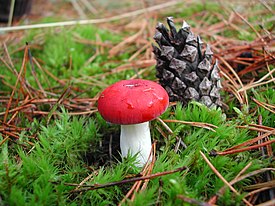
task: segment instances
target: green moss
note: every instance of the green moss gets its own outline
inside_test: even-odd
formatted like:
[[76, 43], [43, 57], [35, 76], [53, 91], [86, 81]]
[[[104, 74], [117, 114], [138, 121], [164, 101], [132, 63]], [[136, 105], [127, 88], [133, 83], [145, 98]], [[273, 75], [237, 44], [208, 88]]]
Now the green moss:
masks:
[[[21, 113], [17, 116], [20, 120], [17, 125], [31, 129], [19, 133], [19, 140], [8, 140], [0, 146], [0, 197], [2, 205], [117, 205], [133, 185], [133, 183], [82, 192], [72, 193], [76, 186], [70, 186], [71, 183], [78, 184], [84, 181], [84, 185], [102, 184], [121, 180], [139, 172], [138, 168], [134, 167], [135, 156], [120, 160], [119, 154], [102, 166], [97, 162], [102, 162], [109, 158], [109, 149], [103, 151], [102, 146], [109, 148], [109, 140], [111, 135], [116, 142], [115, 138], [119, 133], [119, 126], [106, 123], [98, 113], [85, 117], [73, 117], [64, 109], [58, 107], [54, 120], [48, 122], [44, 117], [31, 121]], [[200, 155], [200, 150], [204, 153], [214, 166], [227, 181], [234, 179], [245, 166], [252, 162], [246, 173], [265, 167], [273, 167], [270, 162], [260, 156], [258, 152], [249, 151], [223, 156], [209, 156], [211, 150], [221, 151], [242, 143], [257, 136], [256, 132], [237, 128], [237, 125], [245, 125], [258, 122], [258, 118], [261, 114], [265, 126], [274, 127], [275, 118], [272, 112], [256, 105], [253, 101], [249, 99], [249, 108], [241, 108], [236, 100], [224, 92], [224, 100], [229, 106], [229, 110], [210, 109], [198, 103], [193, 102], [184, 107], [179, 103], [175, 106], [171, 106], [160, 118], [165, 119], [214, 124], [214, 131], [193, 125], [176, 122], [166, 123], [174, 133], [170, 135], [158, 120], [151, 122], [151, 131], [153, 139], [157, 141], [157, 159], [152, 173], [167, 171], [186, 166], [187, 170], [151, 179], [145, 191], [137, 193], [134, 202], [126, 201], [123, 205], [154, 205], [158, 204], [173, 205], [180, 205], [185, 204], [176, 195], [182, 195], [202, 201], [207, 201], [225, 185], [214, 173]], [[10, 45], [9, 50], [17, 72], [22, 66], [23, 50], [17, 51], [27, 41], [31, 46], [31, 53], [39, 62], [42, 67], [66, 83], [62, 86], [35, 66], [36, 73], [43, 88], [52, 88], [60, 94], [70, 85], [82, 89], [81, 96], [86, 97], [93, 97], [105, 87], [119, 80], [130, 78], [137, 73], [132, 67], [125, 71], [114, 70], [121, 65], [128, 63], [128, 59], [137, 48], [131, 46], [124, 51], [113, 57], [109, 57], [109, 48], [105, 48], [91, 63], [87, 63], [89, 58], [95, 55], [98, 45], [81, 43], [76, 39], [95, 40], [100, 37], [101, 41], [114, 46], [132, 33], [116, 33], [90, 25], [55, 28], [43, 30], [38, 29], [28, 32], [21, 44], [15, 45]], [[182, 18], [192, 25], [196, 24], [202, 17], [200, 12], [208, 12], [204, 19], [204, 23], [210, 25], [222, 21], [214, 14], [218, 13], [227, 18], [228, 12], [223, 10], [219, 4], [209, 2], [184, 5], [175, 11], [169, 11], [171, 16]], [[234, 186], [242, 194], [238, 197], [228, 190], [219, 197], [217, 205], [242, 205], [242, 197], [246, 194], [243, 190], [244, 186], [254, 183], [252, 178], [241, 181]], [[225, 28], [219, 35], [252, 42], [258, 36], [244, 23], [237, 26], [243, 29], [238, 31]], [[265, 85], [248, 91], [248, 95], [268, 104], [275, 105], [275, 98], [273, 85]], [[17, 78], [1, 63], [0, 73], [9, 84], [14, 85]], [[268, 29], [272, 28], [271, 23], [264, 21], [270, 19], [270, 13], [262, 16], [251, 16], [248, 20], [254, 23], [263, 20], [264, 27]], [[38, 88], [36, 81], [31, 72], [31, 67], [28, 62], [26, 78], [34, 88]], [[153, 66], [142, 73], [141, 78], [155, 80], [155, 71]], [[11, 93], [11, 88], [0, 83], [0, 90]], [[39, 109], [46, 111], [50, 110], [50, 105], [44, 105]], [[177, 144], [179, 138], [183, 141], [186, 147]], [[257, 31], [262, 32], [261, 27], [255, 25]], [[53, 22], [50, 18], [41, 22]], [[257, 6], [251, 10], [264, 9]], [[5, 111], [4, 103], [0, 110]], [[167, 136], [160, 134], [161, 129]], [[1, 136], [0, 141], [6, 138]]]

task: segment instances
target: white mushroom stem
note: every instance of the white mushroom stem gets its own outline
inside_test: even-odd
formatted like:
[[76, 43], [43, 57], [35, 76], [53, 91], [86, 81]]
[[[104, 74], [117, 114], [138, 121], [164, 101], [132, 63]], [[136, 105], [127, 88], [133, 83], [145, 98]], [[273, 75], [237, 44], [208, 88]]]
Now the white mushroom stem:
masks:
[[[144, 123], [128, 125], [121, 125], [120, 145], [122, 157], [127, 157], [128, 154], [132, 155], [136, 155], [137, 153], [137, 162], [136, 166], [144, 166], [146, 162], [147, 162], [150, 155], [151, 149], [151, 144], [152, 146], [151, 140], [149, 124], [149, 122], [144, 122]], [[150, 157], [149, 162], [152, 158]]]

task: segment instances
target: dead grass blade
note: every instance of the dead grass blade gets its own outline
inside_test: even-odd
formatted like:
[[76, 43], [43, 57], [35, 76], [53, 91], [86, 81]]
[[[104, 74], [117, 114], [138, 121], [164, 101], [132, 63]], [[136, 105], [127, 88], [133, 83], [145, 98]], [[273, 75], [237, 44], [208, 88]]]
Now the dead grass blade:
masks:
[[127, 45], [132, 43], [136, 41], [138, 37], [139, 39], [140, 35], [142, 35], [147, 25], [147, 21], [145, 20], [143, 20], [142, 26], [138, 32], [133, 35], [128, 37], [123, 41], [121, 42], [117, 45], [112, 48], [109, 52], [109, 57], [112, 57], [118, 54], [119, 53], [123, 52], [126, 48], [125, 48]]
[[[264, 173], [270, 171], [275, 171], [275, 168], [264, 168], [262, 169], [256, 170], [243, 175], [237, 176], [232, 180], [228, 183], [231, 185], [235, 184], [245, 179], [250, 178], [259, 174]], [[214, 203], [217, 199], [217, 197], [225, 192], [226, 186], [224, 186], [216, 193], [220, 195], [216, 195], [209, 200], [210, 203]], [[244, 171], [244, 169], [247, 169], [247, 167], [245, 167], [239, 174]], [[248, 165], [249, 167], [252, 163]], [[247, 194], [246, 197], [248, 196]]]
[[[225, 150], [226, 151], [220, 152], [214, 152], [215, 155], [224, 155], [233, 154], [246, 151], [255, 149], [260, 148], [265, 146], [270, 145], [275, 142], [275, 138], [274, 140], [269, 140], [265, 142], [255, 145], [251, 146], [247, 146], [258, 142], [258, 141], [263, 139], [271, 135], [274, 135], [275, 133], [275, 129], [272, 130], [262, 135], [260, 135], [257, 137], [247, 141], [241, 144], [237, 145]], [[248, 147], [245, 147], [246, 146]]]
[[[240, 196], [240, 193], [228, 182], [227, 181], [216, 169], [204, 154], [200, 151], [200, 153], [203, 158], [208, 165], [215, 174], [229, 187], [231, 191], [235, 193], [236, 195]], [[251, 206], [253, 205], [244, 198], [242, 198], [243, 201], [246, 205]]]
[[199, 127], [210, 130], [211, 131], [216, 132], [215, 129], [218, 128], [218, 127], [214, 125], [209, 123], [197, 122], [192, 122], [177, 120], [166, 119], [161, 121], [164, 121], [162, 122], [179, 123], [184, 124], [192, 126]]
[[69, 86], [68, 88], [66, 88], [57, 101], [52, 107], [49, 112], [49, 113], [47, 117], [47, 125], [48, 125], [53, 114], [57, 109], [59, 106], [69, 94], [71, 89]]
[[7, 121], [8, 113], [9, 115], [9, 110], [11, 106], [12, 100], [16, 91], [16, 89], [18, 85], [22, 75], [23, 75], [25, 67], [27, 56], [27, 54], [28, 50], [27, 45], [24, 52], [24, 56], [21, 68], [19, 74], [18, 74], [16, 82], [9, 99], [9, 102], [8, 102], [4, 116], [3, 122], [5, 123]]
[[245, 197], [248, 198], [246, 197], [251, 197], [257, 194], [258, 193], [268, 190], [272, 189], [272, 187], [262, 187], [262, 188], [254, 190], [246, 194]]
[[274, 130], [274, 128], [261, 125], [255, 124], [251, 124], [244, 126], [240, 125], [236, 126], [236, 128], [247, 129], [249, 130], [261, 132], [265, 132], [265, 133], [270, 131], [273, 130]]
[[147, 59], [143, 60], [139, 60], [133, 61], [129, 63], [127, 63], [112, 69], [111, 71], [107, 71], [101, 74], [99, 74], [87, 77], [87, 79], [91, 80], [94, 79], [103, 78], [109, 75], [115, 74], [121, 72], [129, 70], [133, 70], [135, 68], [145, 68], [150, 67], [155, 65], [156, 61], [155, 59]]
[[182, 200], [183, 201], [191, 204], [191, 205], [206, 206], [215, 206], [217, 205], [205, 202], [199, 201], [195, 199], [187, 197], [183, 195], [177, 195], [177, 198]]
[[266, 142], [251, 146], [249, 146], [244, 148], [231, 150], [222, 152], [215, 152], [216, 155], [225, 155], [238, 153], [250, 150], [258, 149], [259, 148], [270, 145], [274, 143], [275, 143], [275, 140], [268, 140], [270, 141], [266, 141]]
[[236, 15], [242, 19], [242, 21], [244, 21], [256, 34], [261, 40], [264, 44], [265, 42], [262, 37], [259, 33], [254, 27], [253, 25], [248, 22], [250, 21], [245, 20], [247, 19], [243, 17], [240, 13], [233, 9], [233, 11]]
[[[16, 77], [15, 85], [10, 87], [12, 90], [10, 96], [1, 96], [1, 105], [5, 108], [4, 112], [0, 112], [0, 116], [3, 116], [2, 126], [0, 126], [0, 131], [3, 135], [4, 139], [1, 141], [1, 145], [8, 140], [18, 139], [20, 131], [24, 131], [15, 126], [22, 116], [19, 117], [18, 114], [24, 114], [24, 117], [32, 121], [34, 117], [38, 118], [44, 116], [48, 117], [47, 121], [48, 123], [52, 116], [56, 116], [59, 112], [55, 110], [60, 106], [64, 106], [68, 111], [69, 115], [90, 115], [98, 111], [94, 105], [97, 99], [95, 98], [78, 98], [74, 91], [83, 92], [79, 89], [72, 86], [67, 89], [60, 95], [57, 94], [58, 90], [50, 87], [47, 90], [43, 88], [41, 83], [38, 78], [35, 68], [35, 64], [39, 68], [44, 75], [44, 79], [49, 85], [48, 76], [52, 77], [55, 80], [61, 85], [60, 88], [63, 88], [67, 83], [64, 81], [57, 78], [48, 71], [43, 69], [36, 59], [30, 54], [30, 46], [27, 44], [24, 49], [24, 55], [21, 67], [19, 72], [16, 71], [9, 55], [7, 48], [5, 49], [6, 53], [5, 55], [8, 60], [8, 62], [3, 58], [0, 59], [4, 64]], [[31, 70], [39, 89], [37, 90], [29, 84], [25, 76], [27, 69], [27, 65], [28, 61], [31, 65]], [[41, 110], [45, 104], [50, 106], [51, 110], [49, 111], [45, 111]], [[59, 97], [60, 98], [52, 98], [47, 96]], [[28, 144], [32, 144], [31, 142], [27, 142]], [[4, 76], [3, 79], [8, 77]], [[71, 98], [66, 98], [68, 96]]]
[[182, 2], [183, 1], [177, 0], [173, 0], [167, 2], [149, 7], [125, 13], [115, 16], [99, 19], [93, 19], [77, 20], [61, 22], [50, 23], [46, 23], [30, 25], [17, 26], [7, 27], [2, 27], [0, 28], [0, 32], [7, 32], [14, 31], [31, 29], [42, 28], [58, 27], [63, 26], [81, 25], [90, 24], [98, 24], [107, 23], [124, 19], [125, 18], [133, 17], [145, 13], [167, 8], [173, 6], [174, 6]]
[[267, 182], [254, 184], [253, 185], [249, 185], [244, 187], [245, 190], [252, 190], [259, 189], [265, 187], [275, 188], [275, 180], [272, 180]]
[[47, 96], [39, 80], [38, 79], [34, 64], [31, 52], [29, 47], [27, 48], [28, 52], [28, 59], [31, 66], [31, 72], [38, 86], [44, 97], [46, 97]]
[[[215, 195], [211, 198], [210, 199], [208, 202], [208, 203], [215, 204], [217, 201], [219, 197], [220, 196], [224, 194], [226, 187], [227, 186], [223, 186], [216, 194], [217, 195]], [[252, 162], [249, 162], [238, 174], [238, 175], [233, 179], [234, 180], [229, 182], [232, 186], [233, 184], [233, 181], [234, 181], [236, 181], [238, 177], [239, 178], [252, 164]]]
[[[266, 56], [259, 59], [255, 59], [253, 64], [251, 64], [244, 69], [239, 72], [238, 73], [239, 76], [244, 76], [246, 74], [254, 72], [264, 67], [266, 67], [266, 65], [273, 65], [275, 62], [275, 61], [274, 57], [270, 56]], [[269, 71], [267, 72], [271, 74], [269, 74], [267, 75], [272, 75], [272, 73], [275, 71]]]
[[94, 40], [86, 39], [83, 38], [78, 35], [79, 34], [74, 33], [73, 36], [75, 37], [74, 40], [76, 42], [87, 45], [92, 45], [99, 46], [110, 49], [111, 48], [113, 47], [113, 44], [109, 42], [99, 42]]
[[273, 105], [263, 102], [260, 101], [255, 99], [256, 98], [252, 98], [252, 99], [255, 103], [261, 107], [262, 107], [274, 114], [275, 114], [275, 105]]
[[[238, 88], [243, 87], [243, 84], [240, 78], [233, 68], [232, 67], [223, 57], [219, 56], [218, 55], [218, 59], [225, 65], [227, 69], [223, 69], [222, 71], [223, 76], [224, 76], [231, 82], [235, 92], [234, 93], [236, 97], [240, 102], [242, 104], [248, 104], [248, 97], [246, 91], [240, 92], [239, 93]], [[233, 75], [233, 76], [229, 73], [230, 71]], [[226, 70], [229, 69], [229, 71]], [[221, 68], [223, 68], [222, 66]]]
[[[147, 186], [149, 179], [144, 180], [144, 182], [140, 180], [141, 181], [136, 181], [134, 184], [121, 201], [118, 205], [121, 206], [126, 200], [130, 198], [131, 202], [132, 201], [135, 199], [135, 195], [139, 190], [143, 191]], [[149, 175], [151, 175], [155, 163], [156, 157], [155, 158], [156, 150], [156, 143], [154, 142], [152, 146], [150, 154], [147, 162], [140, 173], [142, 177]], [[152, 161], [150, 163], [149, 161], [150, 157], [152, 157]]]
[[264, 81], [268, 76], [272, 76], [272, 75], [275, 71], [275, 69], [273, 69], [273, 70], [269, 72], [263, 77], [259, 80], [255, 82], [249, 84], [239, 89], [238, 92], [246, 91], [247, 90], [257, 87], [265, 85], [271, 83], [271, 82], [275, 82], [275, 78], [272, 78], [268, 80]]
[[[180, 146], [182, 146], [182, 148], [186, 149], [187, 147], [187, 146], [180, 137], [176, 136], [175, 137], [177, 141], [177, 145], [176, 143], [174, 151], [176, 154], [179, 150]], [[157, 117], [156, 120], [160, 122], [163, 127], [165, 128], [168, 133], [168, 134], [172, 135], [170, 134], [174, 134], [174, 133], [171, 129], [161, 118]], [[158, 127], [156, 127], [158, 131], [162, 134], [163, 137], [167, 139], [168, 137], [161, 128], [157, 126]]]
[[266, 202], [260, 204], [254, 205], [257, 206], [274, 206], [275, 204], [275, 199], [271, 200], [270, 200]]

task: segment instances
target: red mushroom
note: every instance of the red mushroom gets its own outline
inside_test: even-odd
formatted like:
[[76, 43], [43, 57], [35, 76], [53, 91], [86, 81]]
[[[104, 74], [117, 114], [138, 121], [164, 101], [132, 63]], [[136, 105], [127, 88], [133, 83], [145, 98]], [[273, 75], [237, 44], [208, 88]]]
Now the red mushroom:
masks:
[[143, 166], [146, 162], [151, 160], [150, 156], [151, 148], [151, 141], [149, 125], [149, 121], [154, 119], [162, 114], [167, 109], [169, 102], [169, 96], [163, 87], [156, 83], [148, 80], [136, 79], [131, 80], [122, 80], [106, 88], [101, 94], [98, 100], [98, 111], [105, 120], [112, 123], [121, 125], [120, 145], [122, 157], [126, 157], [130, 152], [130, 155], [137, 155], [137, 166]]

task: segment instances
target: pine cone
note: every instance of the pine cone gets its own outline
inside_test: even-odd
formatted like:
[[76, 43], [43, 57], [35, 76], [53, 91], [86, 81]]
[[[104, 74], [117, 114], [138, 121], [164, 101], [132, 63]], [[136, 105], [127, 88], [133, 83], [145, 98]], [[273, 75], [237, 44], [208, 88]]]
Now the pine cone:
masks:
[[203, 54], [201, 47], [203, 43], [198, 35], [197, 38], [191, 31], [189, 25], [184, 21], [182, 26], [177, 32], [172, 17], [168, 17], [167, 21], [170, 31], [161, 23], [158, 23], [154, 37], [155, 40], [159, 47], [153, 45], [153, 50], [157, 62], [156, 69], [160, 84], [165, 88], [169, 95], [171, 101], [179, 101], [186, 105], [191, 100], [199, 101], [209, 107], [216, 106], [221, 106], [220, 95], [220, 89], [222, 88], [219, 73], [219, 69], [217, 60], [213, 61], [213, 53], [208, 44]]

